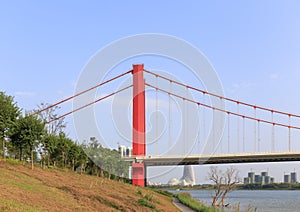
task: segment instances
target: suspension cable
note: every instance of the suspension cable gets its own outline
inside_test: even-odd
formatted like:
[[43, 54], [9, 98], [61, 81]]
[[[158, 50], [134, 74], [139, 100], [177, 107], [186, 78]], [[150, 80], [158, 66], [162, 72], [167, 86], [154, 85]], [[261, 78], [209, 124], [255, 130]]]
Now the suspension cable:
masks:
[[[271, 136], [272, 146], [271, 144], [272, 147], [271, 152], [274, 152], [275, 148], [275, 126], [276, 125], [272, 124], [272, 131]], [[271, 119], [273, 123], [274, 121], [274, 114], [275, 113], [271, 112]]]
[[199, 114], [199, 120], [198, 133], [198, 137], [197, 141], [198, 139], [198, 144], [197, 153], [200, 154], [200, 140], [201, 142], [200, 138], [201, 140], [200, 135], [201, 135], [200, 130], [201, 130], [200, 123], [201, 123], [200, 120], [201, 117], [200, 112], [200, 106], [201, 105], [197, 104], [197, 109], [199, 110], [197, 110]]
[[80, 107], [69, 112], [62, 115], [51, 120], [46, 123], [47, 124], [48, 124], [52, 122], [62, 118], [71, 114], [87, 107], [91, 105], [101, 101], [116, 94], [121, 92], [133, 86], [134, 85], [130, 85], [128, 86], [123, 88], [110, 94], [109, 94], [94, 101]]
[[[169, 100], [169, 148], [171, 148], [172, 142], [172, 102], [171, 95], [170, 93], [168, 94]], [[172, 82], [170, 79], [170, 90], [172, 93]]]
[[260, 146], [261, 138], [260, 135], [261, 137], [260, 132], [260, 122], [261, 121], [257, 120], [258, 124], [258, 152], [260, 152]]
[[227, 123], [228, 127], [227, 125], [228, 129], [227, 130], [228, 138], [227, 143], [228, 141], [228, 155], [230, 152], [230, 112], [227, 112], [228, 116], [228, 119], [227, 117], [228, 125]]
[[[176, 94], [170, 92], [160, 88], [157, 88], [159, 90], [165, 93], [170, 93], [171, 95], [181, 99], [183, 99], [186, 101], [193, 102], [191, 103], [199, 104], [204, 107], [217, 110], [224, 113], [230, 112], [231, 114], [236, 116], [243, 117], [246, 119], [263, 122], [264, 123], [268, 124], [272, 124], [283, 127], [300, 130], [300, 127], [289, 125], [284, 124], [276, 122], [272, 122], [264, 119], [260, 119], [249, 116], [247, 116], [233, 112], [226, 110], [215, 107], [205, 104], [189, 99]], [[146, 83], [144, 84], [150, 87], [155, 88], [156, 88], [156, 87], [150, 84]]]
[[[215, 127], [216, 123], [213, 123], [212, 126], [212, 141], [213, 151], [215, 154], [216, 149], [215, 140]], [[215, 108], [212, 108], [213, 116], [214, 118], [215, 116]]]
[[[206, 110], [204, 109], [207, 107], [202, 107], [203, 117], [203, 140], [205, 141], [207, 136], [206, 135], [206, 118], [205, 114]], [[203, 98], [203, 103], [206, 104], [206, 98], [205, 93], [202, 94]], [[199, 106], [201, 106], [200, 103]]]
[[289, 114], [288, 118], [289, 116], [289, 120], [288, 135], [288, 143], [289, 153], [291, 150], [291, 117]]
[[254, 119], [255, 117], [254, 124], [254, 152], [256, 152], [256, 127], [257, 129], [256, 122], [256, 107], [254, 107]]
[[[228, 101], [241, 104], [249, 107], [256, 108], [262, 110], [268, 111], [272, 111], [275, 113], [281, 114], [284, 115], [289, 115], [293, 117], [300, 118], [300, 115], [293, 114], [285, 112], [280, 111], [278, 110], [274, 110], [267, 108], [244, 102], [239, 101], [226, 97], [221, 96], [216, 94], [199, 89], [185, 84], [181, 83], [177, 81], [174, 81], [172, 82], [181, 86], [186, 87], [193, 90], [200, 92], [205, 93], [212, 96], [222, 98], [227, 101]], [[159, 75], [147, 70], [144, 70], [145, 72], [159, 77], [165, 80], [169, 80], [168, 78], [161, 75]]]
[[185, 120], [186, 122], [186, 118], [185, 115], [186, 117], [185, 110], [185, 98], [182, 98], [183, 108], [183, 112], [182, 110], [183, 118], [182, 116], [183, 120], [182, 119], [183, 127], [182, 125], [183, 129], [183, 152], [184, 150], [183, 154], [185, 155], [186, 151], [185, 147], [186, 137], [186, 124]]
[[[238, 153], [240, 150], [240, 117], [237, 117], [237, 143]], [[235, 103], [237, 104], [237, 114], [240, 114], [239, 109], [239, 102]]]
[[242, 137], [243, 135], [242, 141], [243, 139], [243, 152], [245, 152], [245, 120], [244, 116], [242, 120], [243, 124], [243, 128], [242, 132], [243, 130], [243, 134]]
[[127, 75], [127, 74], [132, 72], [132, 70], [128, 71], [119, 75], [108, 80], [94, 86], [78, 93], [69, 97], [58, 102], [47, 107], [37, 111], [31, 115], [35, 115], [47, 110], [51, 108], [61, 104], [68, 101], [85, 93], [95, 89], [106, 84], [123, 76]]
[[[185, 153], [187, 153], [188, 144], [187, 143], [189, 139], [189, 103], [190, 102], [186, 101], [186, 106], [185, 108], [186, 112], [185, 116], [186, 114], [186, 129], [185, 136], [186, 134], [185, 147]], [[188, 97], [188, 88], [186, 88], [186, 97]]]
[[[158, 155], [158, 89], [156, 89], [156, 97], [155, 106], [156, 104], [155, 108], [156, 106], [155, 111], [156, 109], [155, 113], [156, 127], [156, 140], [155, 144], [156, 150], [156, 155]], [[156, 87], [158, 87], [158, 77], [156, 77]]]

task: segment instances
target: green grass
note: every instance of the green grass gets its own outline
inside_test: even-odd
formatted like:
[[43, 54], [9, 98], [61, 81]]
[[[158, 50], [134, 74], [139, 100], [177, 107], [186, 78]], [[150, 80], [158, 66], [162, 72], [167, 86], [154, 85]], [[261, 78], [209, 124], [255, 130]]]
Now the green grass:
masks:
[[138, 201], [138, 203], [139, 205], [153, 209], [156, 209], [155, 205], [154, 205], [145, 199], [144, 198], [140, 198]]
[[39, 211], [42, 209], [38, 209], [24, 204], [16, 203], [12, 201], [1, 198], [0, 199], [1, 204], [0, 207], [0, 211], [13, 211], [11, 210], [18, 211], [23, 211], [26, 212], [24, 211], [32, 212]]
[[170, 192], [162, 190], [152, 188], [154, 189], [151, 189], [157, 193], [170, 197], [174, 197], [174, 194]]
[[187, 206], [196, 211], [201, 212], [217, 212], [218, 210], [214, 208], [206, 206], [202, 204], [198, 201], [193, 198], [192, 198], [190, 194], [186, 192], [182, 193], [178, 193], [177, 195], [175, 195], [179, 200], [181, 203]]
[[152, 194], [149, 194], [143, 195], [140, 189], [138, 189], [137, 194], [142, 197], [139, 199], [138, 199], [137, 203], [141, 206], [149, 208], [155, 211], [159, 212], [159, 211], [153, 203], [159, 203], [159, 201], [155, 199], [154, 199]]

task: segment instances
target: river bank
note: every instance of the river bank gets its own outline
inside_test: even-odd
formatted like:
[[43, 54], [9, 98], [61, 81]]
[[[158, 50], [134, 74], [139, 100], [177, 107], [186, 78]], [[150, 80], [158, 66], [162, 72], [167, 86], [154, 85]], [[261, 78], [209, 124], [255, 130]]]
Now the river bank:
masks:
[[[294, 184], [286, 183], [273, 183], [271, 184], [264, 184], [266, 185], [258, 184], [241, 184], [235, 185], [234, 191], [235, 190], [300, 190], [300, 184], [298, 183]], [[194, 185], [193, 187], [189, 186], [176, 185], [174, 186], [158, 186], [152, 187], [162, 190], [188, 190], [186, 191], [193, 190], [212, 190], [214, 189], [214, 185], [208, 184], [205, 184], [201, 185]]]
[[[250, 207], [252, 211], [277, 212], [281, 212], [283, 211], [288, 212], [292, 212], [299, 211], [300, 195], [300, 190], [237, 190], [228, 194], [226, 202], [230, 206], [238, 206], [240, 211], [247, 211]], [[209, 206], [211, 203], [211, 190], [191, 190], [187, 192], [189, 192], [192, 197], [202, 201], [204, 204]], [[169, 190], [173, 193], [178, 193], [183, 191]]]

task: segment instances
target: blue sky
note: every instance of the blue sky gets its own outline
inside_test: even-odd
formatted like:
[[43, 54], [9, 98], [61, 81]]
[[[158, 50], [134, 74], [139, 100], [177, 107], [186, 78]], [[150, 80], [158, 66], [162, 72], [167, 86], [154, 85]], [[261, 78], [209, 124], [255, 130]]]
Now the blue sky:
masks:
[[[76, 83], [82, 69], [92, 55], [104, 46], [115, 40], [126, 36], [143, 33], [161, 33], [176, 36], [187, 41], [195, 46], [204, 53], [214, 67], [222, 83], [226, 96], [256, 104], [293, 113], [300, 114], [298, 87], [300, 78], [300, 1], [260, 1], [255, 1], [107, 1], [76, 1], [42, 1], [1, 1], [0, 6], [0, 90], [14, 96], [20, 107], [28, 110], [32, 109], [41, 102], [47, 102], [51, 103], [73, 94]], [[292, 166], [275, 174], [280, 178], [283, 172], [294, 170]]]

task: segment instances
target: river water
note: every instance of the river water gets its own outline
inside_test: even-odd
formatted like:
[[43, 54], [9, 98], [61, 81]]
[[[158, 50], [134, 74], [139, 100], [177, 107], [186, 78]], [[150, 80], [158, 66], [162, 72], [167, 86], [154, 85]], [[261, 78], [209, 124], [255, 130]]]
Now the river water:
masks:
[[[236, 205], [240, 203], [240, 211], [246, 211], [246, 208], [250, 205], [253, 210], [255, 207], [257, 212], [300, 212], [300, 190], [242, 190], [233, 191], [229, 193], [225, 203], [230, 203], [230, 205]], [[207, 190], [190, 190], [189, 193], [195, 198], [199, 199], [207, 205], [211, 204], [211, 191]], [[180, 192], [184, 192], [182, 191], [171, 191], [175, 193]]]

